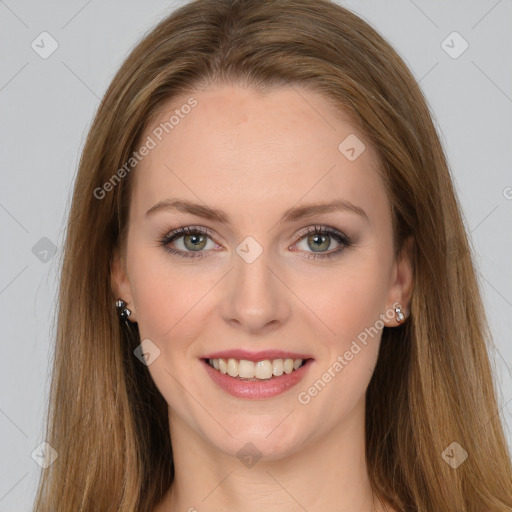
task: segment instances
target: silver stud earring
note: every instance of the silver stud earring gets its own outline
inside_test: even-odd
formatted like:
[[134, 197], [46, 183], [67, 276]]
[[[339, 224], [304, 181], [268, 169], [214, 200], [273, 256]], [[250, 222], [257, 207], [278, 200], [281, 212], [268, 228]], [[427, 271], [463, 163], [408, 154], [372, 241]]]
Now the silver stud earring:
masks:
[[118, 311], [118, 313], [121, 319], [127, 322], [128, 318], [131, 314], [131, 310], [125, 307], [127, 305], [126, 304], [122, 299], [118, 299], [116, 302], [116, 307]]
[[401, 307], [400, 305], [396, 306], [395, 307], [396, 319], [398, 323], [402, 323], [404, 321], [405, 317], [404, 313], [402, 312]]

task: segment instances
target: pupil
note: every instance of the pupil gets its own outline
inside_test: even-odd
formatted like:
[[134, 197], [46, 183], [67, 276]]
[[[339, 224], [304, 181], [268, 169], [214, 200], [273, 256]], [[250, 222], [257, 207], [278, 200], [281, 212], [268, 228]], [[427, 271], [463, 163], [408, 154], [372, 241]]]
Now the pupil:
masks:
[[[321, 245], [326, 243], [327, 237], [327, 236], [319, 234], [315, 234], [310, 237], [311, 238], [312, 238], [314, 243], [314, 247], [312, 248], [317, 252], [321, 252], [316, 250], [317, 248], [321, 248]], [[327, 249], [329, 244], [330, 243], [327, 243], [327, 246], [322, 248]]]
[[203, 248], [199, 245], [204, 242], [204, 236], [201, 234], [190, 234], [192, 235], [187, 235], [185, 238], [185, 244], [186, 246], [190, 245], [186, 242], [191, 242], [191, 247], [188, 247], [194, 249], [199, 248]]

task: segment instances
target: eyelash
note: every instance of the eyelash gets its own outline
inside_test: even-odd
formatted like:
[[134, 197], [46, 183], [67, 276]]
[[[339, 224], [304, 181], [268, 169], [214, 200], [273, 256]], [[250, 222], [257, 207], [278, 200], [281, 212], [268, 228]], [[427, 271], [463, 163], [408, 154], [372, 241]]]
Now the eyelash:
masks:
[[[294, 243], [295, 244], [301, 240], [306, 236], [310, 234], [325, 234], [329, 235], [342, 245], [342, 247], [328, 253], [307, 253], [306, 259], [319, 259], [326, 260], [338, 256], [343, 252], [345, 248], [351, 247], [353, 243], [350, 238], [338, 231], [332, 228], [324, 226], [315, 226], [300, 233]], [[207, 228], [195, 226], [182, 227], [172, 231], [161, 238], [160, 243], [166, 251], [183, 258], [201, 258], [205, 257], [205, 251], [199, 251], [195, 254], [191, 251], [181, 251], [167, 247], [171, 242], [186, 235], [195, 235], [199, 234], [206, 235], [213, 237], [213, 232]]]

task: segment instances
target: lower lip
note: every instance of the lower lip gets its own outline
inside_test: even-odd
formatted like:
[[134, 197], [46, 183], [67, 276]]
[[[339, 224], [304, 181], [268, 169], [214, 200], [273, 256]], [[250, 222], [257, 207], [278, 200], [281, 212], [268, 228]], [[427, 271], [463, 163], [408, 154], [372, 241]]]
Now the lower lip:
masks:
[[297, 384], [306, 376], [314, 360], [309, 358], [304, 365], [298, 369], [293, 371], [289, 374], [284, 373], [278, 377], [274, 377], [268, 380], [255, 381], [241, 380], [222, 373], [209, 365], [207, 361], [202, 360], [207, 372], [214, 382], [225, 391], [233, 396], [240, 398], [256, 400], [260, 400], [273, 397], [283, 393]]

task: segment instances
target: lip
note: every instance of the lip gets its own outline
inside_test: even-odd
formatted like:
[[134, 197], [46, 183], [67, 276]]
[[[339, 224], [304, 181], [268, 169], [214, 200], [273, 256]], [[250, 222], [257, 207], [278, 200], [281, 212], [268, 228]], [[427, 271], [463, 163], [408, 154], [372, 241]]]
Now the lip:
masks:
[[[222, 390], [235, 397], [244, 399], [255, 400], [261, 400], [274, 397], [283, 393], [295, 386], [305, 377], [314, 363], [314, 359], [301, 357], [294, 357], [297, 359], [307, 359], [303, 366], [289, 374], [284, 374], [278, 377], [274, 377], [268, 380], [255, 381], [243, 380], [229, 376], [220, 372], [209, 365], [206, 358], [201, 361], [210, 377]], [[244, 351], [234, 351], [229, 353], [231, 356]], [[215, 354], [212, 359], [222, 357]], [[267, 353], [280, 353], [272, 351]], [[263, 358], [264, 359], [272, 359], [272, 357]], [[262, 351], [257, 357], [261, 357]], [[263, 360], [261, 359], [254, 359], [257, 361]], [[239, 358], [244, 360], [244, 357]], [[273, 357], [275, 359], [280, 357]]]
[[219, 358], [227, 359], [231, 358], [241, 360], [246, 360], [254, 362], [262, 361], [267, 359], [271, 360], [276, 359], [312, 359], [311, 355], [275, 350], [269, 350], [257, 352], [252, 352], [241, 349], [236, 349], [234, 350], [228, 350], [209, 354], [202, 357], [202, 359], [221, 359]]

